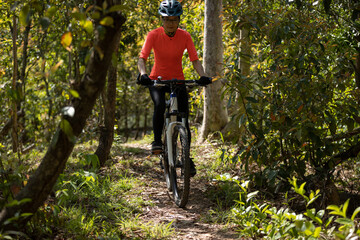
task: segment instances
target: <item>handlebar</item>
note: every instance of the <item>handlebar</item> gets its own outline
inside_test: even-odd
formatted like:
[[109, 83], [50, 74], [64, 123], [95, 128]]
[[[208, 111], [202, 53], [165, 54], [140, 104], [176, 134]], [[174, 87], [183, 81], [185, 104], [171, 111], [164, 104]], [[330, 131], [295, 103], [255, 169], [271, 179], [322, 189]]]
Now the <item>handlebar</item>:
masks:
[[174, 79], [170, 80], [153, 80], [153, 86], [158, 86], [175, 85], [181, 85], [183, 84], [187, 86], [201, 86], [195, 81], [197, 80], [183, 80]]
[[[188, 87], [195, 86], [205, 86], [208, 84], [212, 83], [212, 79], [210, 77], [210, 83], [199, 83], [199, 80], [182, 80], [176, 79], [166, 80], [162, 80], [160, 76], [159, 76], [157, 80], [153, 80], [149, 79], [147, 80], [151, 80], [151, 84], [149, 81], [148, 83], [150, 84], [142, 84], [142, 85], [147, 87], [154, 86], [166, 86], [181, 85], [190, 86]], [[140, 73], [137, 78], [137, 84], [141, 84], [140, 81], [141, 75], [140, 77]], [[200, 79], [201, 81], [201, 78]]]

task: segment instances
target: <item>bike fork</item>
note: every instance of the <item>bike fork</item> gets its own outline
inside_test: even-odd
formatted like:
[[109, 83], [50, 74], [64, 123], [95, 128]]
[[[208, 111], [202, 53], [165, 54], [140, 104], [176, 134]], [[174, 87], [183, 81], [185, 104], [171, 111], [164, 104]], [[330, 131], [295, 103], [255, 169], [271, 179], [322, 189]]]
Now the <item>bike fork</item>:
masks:
[[[171, 167], [175, 167], [176, 165], [174, 158], [174, 147], [172, 143], [173, 139], [172, 140], [175, 126], [179, 124], [179, 122], [170, 122], [170, 118], [166, 118], [166, 130], [166, 143], [164, 144], [167, 144], [168, 156], [169, 164]], [[186, 129], [185, 125], [186, 119], [187, 118], [182, 118], [182, 122], [180, 124]]]

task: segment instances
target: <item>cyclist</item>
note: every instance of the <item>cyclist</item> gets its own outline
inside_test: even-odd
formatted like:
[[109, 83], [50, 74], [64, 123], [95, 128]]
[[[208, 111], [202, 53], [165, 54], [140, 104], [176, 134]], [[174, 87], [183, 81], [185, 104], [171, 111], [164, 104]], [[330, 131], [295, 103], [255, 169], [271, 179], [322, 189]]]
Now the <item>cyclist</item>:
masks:
[[[211, 83], [211, 78], [207, 77], [205, 73], [202, 65], [199, 59], [192, 39], [189, 33], [179, 28], [180, 17], [183, 12], [181, 4], [175, 0], [166, 0], [161, 2], [158, 12], [161, 16], [162, 26], [149, 32], [140, 54], [138, 62], [139, 75], [138, 82], [143, 85], [149, 85], [160, 76], [165, 80], [178, 79], [185, 80], [182, 67], [182, 58], [186, 48], [190, 59], [196, 72], [201, 76], [197, 82], [201, 85], [206, 85]], [[161, 153], [163, 147], [161, 139], [162, 131], [164, 123], [165, 101], [165, 93], [171, 90], [167, 87], [156, 87], [150, 86], [149, 89], [152, 100], [154, 104], [153, 123], [154, 140], [152, 144], [152, 153], [157, 154]], [[186, 112], [186, 127], [189, 134], [189, 144], [191, 141], [191, 136], [188, 121], [188, 95], [185, 86], [177, 92], [179, 112]], [[146, 70], [146, 60], [153, 49], [155, 62], [149, 77]], [[190, 167], [191, 177], [196, 174], [195, 165], [191, 159]]]

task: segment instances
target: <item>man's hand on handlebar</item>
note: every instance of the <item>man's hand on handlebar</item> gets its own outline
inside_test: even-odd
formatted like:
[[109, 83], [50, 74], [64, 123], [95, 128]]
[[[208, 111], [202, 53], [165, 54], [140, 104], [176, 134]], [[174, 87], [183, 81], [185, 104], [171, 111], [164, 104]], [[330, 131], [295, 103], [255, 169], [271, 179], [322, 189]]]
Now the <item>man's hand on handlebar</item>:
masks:
[[138, 76], [138, 80], [137, 83], [145, 86], [148, 86], [153, 84], [152, 80], [151, 80], [147, 74], [143, 74]]
[[201, 76], [199, 80], [195, 80], [197, 81], [195, 82], [201, 86], [205, 86], [212, 83], [212, 79], [210, 78], [211, 77]]

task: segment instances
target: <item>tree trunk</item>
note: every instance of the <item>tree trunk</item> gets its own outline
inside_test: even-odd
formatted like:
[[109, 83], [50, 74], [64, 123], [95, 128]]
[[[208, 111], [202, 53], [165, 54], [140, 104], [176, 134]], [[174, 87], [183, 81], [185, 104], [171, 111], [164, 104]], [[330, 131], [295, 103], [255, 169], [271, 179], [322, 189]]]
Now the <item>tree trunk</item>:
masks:
[[[124, 130], [125, 128], [124, 134], [125, 138], [125, 142], [127, 142], [130, 135], [129, 124], [128, 108], [129, 106], [127, 96], [127, 90], [123, 91], [123, 101], [124, 111], [123, 117], [124, 115]], [[123, 89], [127, 89], [128, 88], [128, 84], [126, 80], [125, 83], [125, 88]]]
[[[138, 105], [136, 105], [135, 108], [135, 121], [134, 126], [136, 130], [134, 138], [135, 140], [138, 139], [140, 131], [141, 131], [140, 128], [140, 117], [141, 113], [140, 113]], [[134, 129], [131, 130], [134, 131]]]
[[[222, 6], [222, 0], [205, 0], [205, 23], [204, 30], [205, 28], [204, 59], [204, 67], [207, 75], [214, 78], [219, 78], [222, 76], [223, 60], [222, 26], [222, 20], [221, 16]], [[225, 102], [224, 101], [221, 96], [221, 90], [224, 84], [219, 80], [206, 87], [204, 95], [204, 114], [202, 127], [200, 133], [199, 140], [202, 141], [210, 132], [219, 131], [228, 123], [228, 116]]]
[[[358, 54], [356, 58], [355, 73], [356, 87], [359, 88], [360, 88], [360, 51], [359, 49]], [[360, 41], [358, 41], [358, 45], [360, 42]]]
[[[360, 36], [357, 34], [355, 37], [357, 46], [359, 46], [355, 49], [357, 49], [358, 55], [357, 55], [354, 68], [355, 72], [355, 79], [356, 87], [359, 88], [360, 88], [360, 49], [359, 45], [360, 41]], [[357, 16], [353, 19], [354, 21], [359, 20], [360, 16], [360, 12], [359, 14], [358, 9], [354, 9], [353, 15], [355, 16]], [[356, 12], [356, 15], [355, 14]]]
[[28, 44], [29, 36], [31, 28], [31, 19], [26, 27], [25, 26], [24, 36], [23, 51], [21, 72], [20, 74], [20, 78], [22, 86], [22, 91], [25, 95], [25, 89], [26, 84], [25, 81], [26, 69], [28, 61]]
[[143, 139], [146, 134], [147, 130], [148, 113], [147, 109], [145, 109], [145, 110], [144, 116], [144, 120], [143, 131], [142, 137]]
[[[12, 90], [14, 91], [18, 91], [17, 86], [18, 69], [17, 52], [17, 19], [15, 15], [13, 17], [13, 39], [12, 37], [13, 43], [13, 69]], [[12, 122], [13, 120], [12, 127], [12, 132], [11, 130], [12, 140], [13, 152], [18, 153], [18, 133], [17, 112], [17, 102], [19, 99], [14, 98], [9, 101], [13, 104], [11, 104], [12, 112]], [[19, 93], [18, 96], [20, 95]]]
[[114, 138], [115, 111], [116, 99], [116, 90], [117, 74], [117, 70], [116, 65], [112, 64], [109, 69], [108, 74], [108, 81], [106, 93], [104, 99], [105, 112], [104, 115], [104, 126], [100, 130], [100, 135], [99, 144], [97, 149], [95, 153], [99, 159], [100, 166], [104, 166], [105, 163], [110, 153], [110, 152]]
[[[125, 20], [121, 14], [114, 12], [109, 15], [115, 20], [112, 27], [104, 27], [106, 31], [101, 37], [97, 35], [94, 44], [96, 50], [91, 56], [85, 72], [79, 86], [76, 90], [81, 97], [73, 100], [73, 106], [76, 112], [72, 117], [68, 116], [64, 116], [60, 125], [55, 134], [41, 163], [35, 172], [30, 178], [27, 184], [19, 193], [16, 197], [17, 202], [26, 199], [31, 200], [20, 205], [5, 207], [0, 214], [0, 226], [4, 226], [4, 222], [18, 214], [20, 216], [25, 213], [35, 213], [40, 205], [41, 206], [51, 191], [59, 175], [63, 172], [68, 158], [73, 150], [75, 143], [74, 138], [78, 137], [84, 128], [86, 121], [92, 110], [97, 98], [104, 87], [107, 71], [112, 59], [112, 55], [119, 43], [120, 33], [120, 29]], [[13, 221], [4, 227], [7, 229], [21, 229], [28, 220], [28, 217], [21, 217], [17, 223]], [[99, 0], [95, 3], [100, 10], [103, 5], [103, 0]], [[115, 4], [109, 0], [107, 2], [110, 7]], [[99, 21], [94, 24], [99, 25]]]
[[[22, 60], [22, 64], [19, 76], [20, 81], [19, 86], [18, 88], [21, 94], [21, 98], [19, 102], [18, 103], [17, 109], [21, 110], [22, 108], [22, 102], [25, 102], [26, 84], [26, 70], [28, 63], [28, 50], [29, 36], [31, 28], [31, 18], [25, 28], [25, 30], [23, 36], [23, 41]], [[19, 143], [21, 152], [23, 151], [23, 146], [25, 143], [27, 139], [27, 131], [25, 128], [26, 123], [26, 119], [25, 117], [21, 120], [21, 122], [19, 118], [18, 121], [19, 129], [23, 129], [17, 131], [22, 135], [18, 138], [20, 139]]]
[[[230, 140], [235, 142], [241, 139], [241, 135], [243, 134], [245, 128], [243, 126], [239, 126], [239, 122], [240, 118], [246, 112], [245, 105], [240, 98], [240, 102], [239, 100], [241, 93], [237, 93], [233, 106], [229, 110], [230, 114], [233, 114], [237, 116], [230, 121], [222, 131], [222, 133], [225, 139]], [[245, 24], [241, 27], [240, 34], [240, 46], [239, 50], [241, 54], [240, 53], [238, 68], [241, 74], [246, 77], [250, 74], [250, 67], [251, 49], [250, 32], [250, 28], [249, 24]], [[243, 91], [247, 91], [245, 88]], [[246, 93], [243, 94], [246, 95]]]

